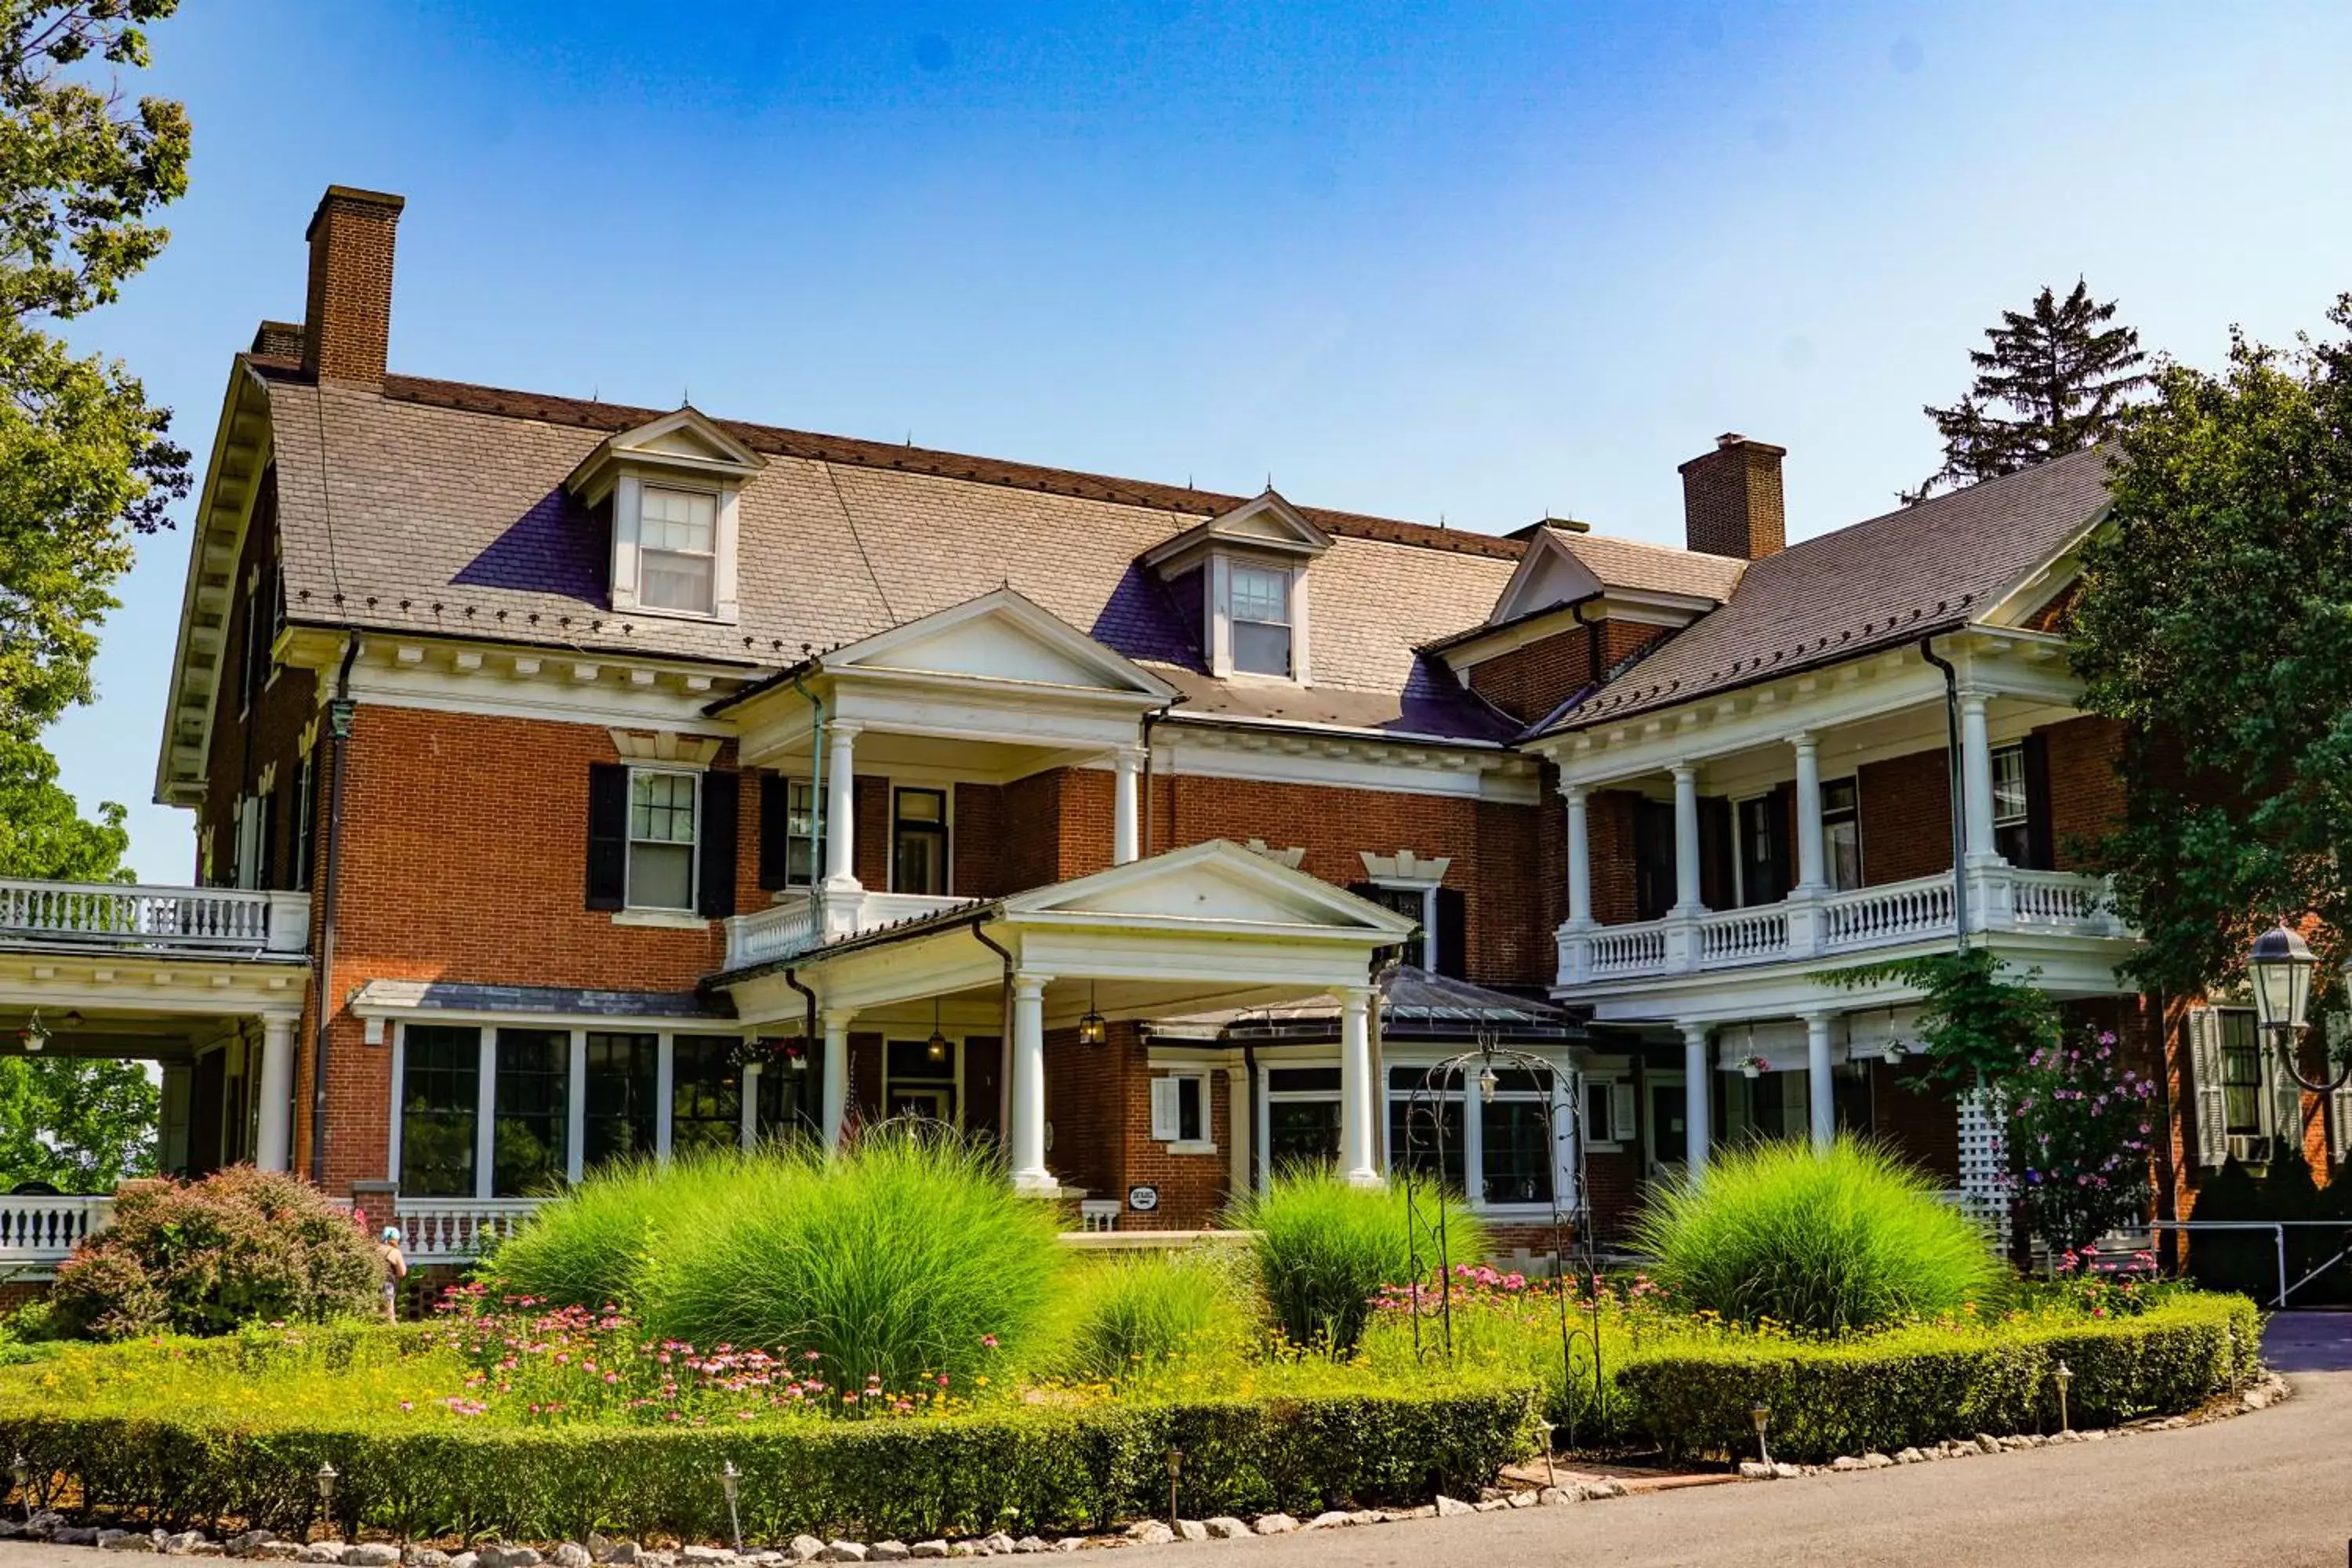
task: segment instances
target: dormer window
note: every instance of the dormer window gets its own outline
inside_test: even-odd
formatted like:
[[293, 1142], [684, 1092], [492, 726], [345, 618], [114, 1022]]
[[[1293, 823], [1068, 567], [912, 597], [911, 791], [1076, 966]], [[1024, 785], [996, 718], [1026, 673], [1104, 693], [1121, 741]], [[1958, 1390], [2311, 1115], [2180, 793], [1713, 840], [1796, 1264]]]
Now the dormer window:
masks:
[[1234, 668], [1238, 671], [1288, 679], [1292, 674], [1291, 576], [1287, 570], [1235, 563], [1230, 568], [1230, 608]]
[[647, 483], [642, 489], [638, 542], [639, 604], [642, 607], [709, 616], [714, 610], [716, 519], [718, 499], [714, 493], [686, 490]]
[[1310, 642], [1307, 620], [1308, 567], [1333, 544], [1331, 538], [1270, 489], [1219, 516], [1191, 527], [1144, 554], [1142, 563], [1168, 584], [1179, 605], [1200, 611], [1202, 659], [1210, 674], [1221, 679], [1239, 675], [1308, 683]]
[[737, 545], [740, 491], [766, 461], [696, 410], [686, 408], [601, 442], [571, 474], [565, 487], [587, 507], [609, 505], [611, 523], [610, 599], [614, 610], [733, 622], [737, 617]]

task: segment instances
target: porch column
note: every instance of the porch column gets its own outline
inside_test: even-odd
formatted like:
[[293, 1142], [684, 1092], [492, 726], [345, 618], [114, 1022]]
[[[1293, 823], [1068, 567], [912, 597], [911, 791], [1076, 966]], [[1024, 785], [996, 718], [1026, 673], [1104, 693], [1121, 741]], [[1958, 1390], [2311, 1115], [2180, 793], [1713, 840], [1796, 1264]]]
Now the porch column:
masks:
[[257, 1076], [257, 1128], [255, 1152], [256, 1167], [267, 1171], [289, 1170], [294, 1075], [293, 1019], [267, 1016], [262, 1021], [261, 1060]]
[[1697, 784], [1696, 765], [1679, 762], [1672, 767], [1675, 793], [1675, 851], [1676, 888], [1675, 915], [1690, 916], [1703, 911]]
[[1566, 805], [1566, 821], [1569, 924], [1582, 927], [1593, 924], [1591, 879], [1588, 792], [1582, 784], [1571, 784], [1561, 787]]
[[1139, 858], [1139, 783], [1143, 753], [1139, 747], [1119, 747], [1114, 753], [1114, 865], [1123, 865]]
[[855, 871], [855, 740], [863, 729], [858, 723], [836, 721], [826, 728], [827, 766], [824, 832], [825, 854], [824, 886], [845, 891], [862, 891]]
[[1043, 996], [1052, 976], [1024, 971], [1015, 973], [1013, 982], [1013, 1040], [1008, 1080], [1010, 1090], [1009, 1146], [1012, 1182], [1016, 1192], [1031, 1195], [1048, 1196], [1059, 1190], [1057, 1182], [1046, 1166], [1045, 1132], [1045, 1037]]
[[1708, 1159], [1711, 1133], [1709, 1126], [1712, 1067], [1708, 1025], [1686, 1022], [1680, 1026], [1685, 1041], [1686, 1169], [1694, 1184], [1703, 1176]]
[[742, 1148], [749, 1150], [756, 1145], [758, 1135], [758, 1097], [763, 1065], [755, 1061], [746, 1063], [741, 1069], [740, 1087], [740, 1128], [739, 1140]]
[[1810, 733], [1800, 733], [1790, 738], [1795, 755], [1795, 803], [1799, 878], [1798, 891], [1814, 893], [1825, 890], [1827, 879], [1822, 825], [1822, 798], [1817, 738]]
[[839, 1151], [845, 1121], [850, 1090], [849, 1027], [856, 1014], [852, 1009], [825, 1009], [820, 1014], [824, 1045], [822, 1110], [822, 1136], [824, 1148], [829, 1158]]
[[1351, 985], [1338, 992], [1341, 1006], [1340, 1032], [1341, 1163], [1344, 1177], [1351, 1185], [1379, 1186], [1382, 1179], [1377, 1163], [1374, 1139], [1378, 1094], [1371, 1056], [1369, 1021], [1371, 988]]
[[1987, 718], [1987, 694], [1964, 689], [1960, 694], [1966, 859], [1972, 863], [1987, 863], [1999, 859], [1994, 841], [1991, 763]]
[[1224, 1068], [1228, 1096], [1229, 1195], [1238, 1197], [1251, 1190], [1252, 1148], [1255, 1119], [1251, 1100], [1252, 1077], [1246, 1066], [1236, 1064]]
[[1812, 1148], [1819, 1153], [1827, 1153], [1835, 1139], [1835, 1115], [1832, 1085], [1831, 1027], [1833, 1016], [1822, 1011], [1806, 1014], [1809, 1113]]

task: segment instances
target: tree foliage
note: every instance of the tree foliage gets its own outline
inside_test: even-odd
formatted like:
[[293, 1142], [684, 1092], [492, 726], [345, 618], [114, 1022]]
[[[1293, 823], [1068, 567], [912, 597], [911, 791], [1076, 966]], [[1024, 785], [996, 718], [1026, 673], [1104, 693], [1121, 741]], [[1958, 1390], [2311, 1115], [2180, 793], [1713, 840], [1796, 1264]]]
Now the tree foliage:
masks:
[[[2146, 939], [2128, 968], [2147, 985], [2191, 994], [2232, 976], [2254, 934], [2277, 920], [2317, 916], [2322, 985], [2346, 956], [2352, 913], [2352, 345], [2338, 340], [2278, 352], [2239, 338], [2220, 374], [2168, 364], [2157, 378], [2157, 396], [2120, 440], [2109, 525], [2086, 552], [2082, 592], [2072, 616], [2073, 664], [2086, 684], [2083, 707], [2122, 721], [2126, 815], [2098, 846], [2122, 911]], [[2330, 312], [2337, 329], [2352, 329], [2352, 294]]]
[[37, 322], [68, 320], [116, 298], [122, 282], [157, 255], [169, 236], [152, 218], [185, 190], [191, 133], [184, 107], [163, 98], [126, 99], [121, 79], [149, 63], [145, 26], [173, 12], [178, 0], [0, 0], [0, 726], [26, 736], [74, 701], [86, 700], [98, 623], [114, 604], [109, 588], [130, 563], [131, 536], [163, 526], [164, 506], [187, 491], [189, 454], [168, 439], [169, 412], [148, 405], [142, 385], [121, 363], [76, 355]]
[[1848, 989], [1891, 984], [1915, 987], [1924, 994], [1917, 1027], [1928, 1078], [1961, 1093], [2004, 1080], [2042, 1050], [2056, 1046], [2061, 1031], [2058, 1012], [2049, 994], [2032, 984], [2006, 978], [2007, 966], [1988, 947], [1975, 947], [1825, 972], [1815, 978]]
[[2004, 1082], [2002, 1100], [2008, 1113], [2005, 1142], [2010, 1188], [2023, 1200], [2036, 1231], [2053, 1252], [2080, 1250], [2111, 1229], [2144, 1216], [2158, 1112], [2154, 1080], [2125, 1064], [2116, 1035], [2104, 1030], [2095, 1036], [2054, 1043], [2038, 1049]]
[[1913, 504], [1939, 489], [1996, 478], [2093, 446], [2120, 429], [2132, 397], [2148, 384], [2136, 330], [2112, 324], [2117, 304], [2094, 301], [2082, 279], [2063, 300], [2046, 285], [2027, 311], [2003, 310], [2000, 323], [1985, 331], [1989, 347], [1969, 353], [1976, 376], [1969, 391], [1950, 407], [1925, 406], [1944, 444], [1943, 468], [1901, 500]]

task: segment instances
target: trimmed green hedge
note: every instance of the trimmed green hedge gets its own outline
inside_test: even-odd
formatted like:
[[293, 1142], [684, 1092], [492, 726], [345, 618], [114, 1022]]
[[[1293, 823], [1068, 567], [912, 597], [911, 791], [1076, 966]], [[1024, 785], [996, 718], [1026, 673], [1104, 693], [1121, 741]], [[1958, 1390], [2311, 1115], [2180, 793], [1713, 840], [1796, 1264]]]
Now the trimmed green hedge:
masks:
[[749, 1539], [780, 1540], [798, 1531], [914, 1539], [952, 1532], [1104, 1527], [1166, 1510], [1170, 1449], [1184, 1452], [1179, 1505], [1192, 1517], [1423, 1501], [1439, 1489], [1475, 1490], [1533, 1441], [1533, 1387], [1495, 1384], [1436, 1395], [1354, 1395], [1033, 1409], [943, 1418], [722, 1429], [599, 1427], [379, 1431], [326, 1426], [218, 1426], [162, 1418], [0, 1413], [0, 1452], [23, 1452], [37, 1476], [74, 1478], [90, 1507], [107, 1514], [179, 1529], [232, 1519], [284, 1531], [302, 1528], [316, 1511], [314, 1477], [322, 1460], [339, 1471], [334, 1511], [342, 1529], [415, 1535], [499, 1533], [516, 1539], [579, 1539], [587, 1531], [724, 1540], [729, 1527], [719, 1472], [730, 1459], [741, 1473], [741, 1522]]
[[2238, 1296], [2199, 1296], [2166, 1301], [2137, 1316], [2065, 1325], [1989, 1328], [1979, 1336], [1938, 1345], [1941, 1331], [1904, 1331], [1856, 1342], [1702, 1345], [1637, 1358], [1616, 1373], [1622, 1427], [1645, 1432], [1672, 1449], [1752, 1455], [1755, 1443], [1750, 1410], [1759, 1402], [1770, 1409], [1769, 1443], [1775, 1458], [1802, 1462], [1926, 1445], [1982, 1432], [2001, 1435], [2057, 1430], [2059, 1422], [2053, 1368], [2063, 1359], [2074, 1374], [2067, 1399], [2074, 1426], [2100, 1426], [2147, 1415], [2184, 1413], [2257, 1369], [2261, 1317], [2251, 1300]]

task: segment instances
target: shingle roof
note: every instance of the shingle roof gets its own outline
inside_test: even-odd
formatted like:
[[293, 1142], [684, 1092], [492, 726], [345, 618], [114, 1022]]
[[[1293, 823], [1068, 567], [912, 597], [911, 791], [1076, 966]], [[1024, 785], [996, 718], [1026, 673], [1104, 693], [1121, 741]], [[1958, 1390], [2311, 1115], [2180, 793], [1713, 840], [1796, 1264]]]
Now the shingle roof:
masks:
[[1716, 555], [1635, 540], [1549, 527], [1545, 531], [1580, 561], [1607, 587], [1688, 595], [1723, 602], [1730, 599], [1750, 563], [1743, 559]]
[[1995, 597], [2060, 551], [2088, 524], [2105, 502], [2106, 454], [2096, 447], [1812, 538], [1748, 565], [1728, 602], [1681, 632], [1547, 727], [1553, 731], [1586, 728], [1801, 668], [1832, 662], [1964, 624], [1987, 610]]
[[1185, 710], [1493, 740], [1510, 731], [1413, 647], [1486, 616], [1525, 547], [1519, 541], [1301, 507], [1335, 542], [1311, 569], [1310, 689], [1218, 682], [1202, 668], [1196, 626], [1136, 557], [1244, 498], [719, 420], [770, 462], [741, 494], [738, 626], [614, 615], [607, 596], [608, 524], [563, 490], [562, 480], [604, 436], [660, 416], [652, 411], [392, 375], [383, 391], [304, 383], [288, 362], [247, 355], [269, 385], [289, 618], [774, 668], [1011, 584], [1060, 618], [1169, 679], [1186, 692]]

